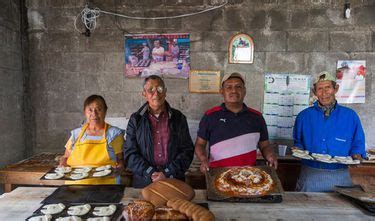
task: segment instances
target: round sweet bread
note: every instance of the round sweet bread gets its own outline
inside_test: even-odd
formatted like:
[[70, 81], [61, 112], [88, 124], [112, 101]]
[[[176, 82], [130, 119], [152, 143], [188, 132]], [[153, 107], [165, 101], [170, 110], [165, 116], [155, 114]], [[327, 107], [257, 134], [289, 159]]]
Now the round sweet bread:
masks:
[[274, 182], [270, 175], [262, 169], [254, 167], [238, 167], [236, 168], [231, 168], [221, 173], [217, 176], [215, 180], [215, 184], [216, 190], [227, 195], [234, 196], [244, 197], [253, 196], [261, 196], [266, 194], [271, 191], [275, 187]]
[[187, 220], [188, 218], [187, 216], [180, 212], [169, 207], [159, 207], [155, 209], [155, 214], [154, 212], [153, 220]]
[[128, 220], [150, 219], [153, 217], [155, 210], [155, 208], [153, 204], [145, 200], [134, 200], [133, 202], [128, 204], [126, 208], [127, 210], [127, 214]]

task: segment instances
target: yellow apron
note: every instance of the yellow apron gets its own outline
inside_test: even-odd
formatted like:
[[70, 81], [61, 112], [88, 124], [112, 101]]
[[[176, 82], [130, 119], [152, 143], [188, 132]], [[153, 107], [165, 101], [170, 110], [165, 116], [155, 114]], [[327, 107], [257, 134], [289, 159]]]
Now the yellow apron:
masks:
[[[84, 167], [82, 166], [95, 167], [104, 166], [109, 164], [115, 167], [116, 162], [112, 161], [109, 156], [107, 149], [107, 143], [106, 134], [108, 125], [105, 122], [104, 134], [101, 140], [85, 140], [81, 143], [81, 139], [85, 132], [89, 124], [84, 125], [74, 145], [74, 148], [71, 153], [67, 160], [67, 164], [72, 167]], [[65, 184], [91, 184], [95, 185], [100, 184], [116, 184], [116, 177], [111, 177], [109, 178], [91, 178], [83, 180], [77, 181], [66, 181]]]

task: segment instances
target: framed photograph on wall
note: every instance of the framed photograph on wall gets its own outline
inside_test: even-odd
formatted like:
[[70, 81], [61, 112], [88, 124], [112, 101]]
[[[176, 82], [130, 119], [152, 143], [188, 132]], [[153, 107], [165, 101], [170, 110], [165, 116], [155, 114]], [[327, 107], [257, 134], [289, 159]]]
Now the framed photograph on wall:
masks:
[[229, 43], [228, 51], [229, 57], [229, 63], [253, 63], [254, 46], [254, 42], [252, 38], [248, 35], [243, 33], [241, 33], [232, 37]]
[[219, 93], [220, 87], [220, 71], [197, 70], [192, 70], [191, 72], [190, 70], [189, 85], [189, 91], [192, 93]]

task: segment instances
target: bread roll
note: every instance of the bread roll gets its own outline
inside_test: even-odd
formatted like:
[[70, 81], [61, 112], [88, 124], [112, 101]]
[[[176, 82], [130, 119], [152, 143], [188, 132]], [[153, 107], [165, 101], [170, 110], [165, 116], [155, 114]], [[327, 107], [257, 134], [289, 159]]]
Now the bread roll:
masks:
[[213, 213], [204, 208], [189, 201], [182, 199], [178, 199], [174, 198], [176, 199], [171, 199], [167, 201], [167, 206], [171, 207], [176, 210], [188, 216], [188, 217], [193, 219], [193, 221], [214, 221], [215, 219]]
[[147, 200], [151, 202], [154, 206], [158, 207], [165, 206], [169, 199], [178, 198], [182, 199], [189, 200], [193, 199], [195, 195], [193, 188], [184, 182], [176, 179], [170, 178], [165, 178], [167, 179], [160, 180], [153, 183], [146, 187], [142, 191], [142, 196]]
[[155, 209], [155, 213], [153, 217], [153, 220], [180, 220], [180, 221], [184, 220], [188, 220], [188, 217], [182, 213], [169, 207], [160, 207]]

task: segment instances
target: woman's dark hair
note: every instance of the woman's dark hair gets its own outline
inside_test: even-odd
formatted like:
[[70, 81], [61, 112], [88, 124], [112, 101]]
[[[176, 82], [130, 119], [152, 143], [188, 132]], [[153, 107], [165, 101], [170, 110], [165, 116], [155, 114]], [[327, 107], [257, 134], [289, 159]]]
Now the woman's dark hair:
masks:
[[102, 104], [102, 105], [104, 108], [105, 113], [107, 110], [107, 105], [103, 97], [99, 95], [91, 95], [85, 99], [84, 104], [84, 109], [89, 105], [95, 101], [96, 102]]

